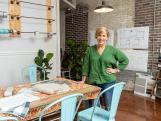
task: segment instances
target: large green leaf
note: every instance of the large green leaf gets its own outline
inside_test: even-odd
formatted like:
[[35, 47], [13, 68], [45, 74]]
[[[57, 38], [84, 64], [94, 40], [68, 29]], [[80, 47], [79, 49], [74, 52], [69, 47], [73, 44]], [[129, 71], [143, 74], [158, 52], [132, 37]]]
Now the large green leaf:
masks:
[[54, 54], [52, 53], [48, 53], [46, 56], [46, 57], [48, 61], [49, 62], [52, 58]]
[[48, 58], [44, 58], [43, 61], [46, 67], [48, 68], [49, 64], [48, 60], [46, 59]]
[[38, 54], [39, 57], [42, 58], [44, 57], [44, 51], [41, 49], [39, 49]]
[[35, 62], [38, 66], [42, 66], [43, 64], [43, 60], [39, 57], [35, 57], [34, 62], [35, 60]]

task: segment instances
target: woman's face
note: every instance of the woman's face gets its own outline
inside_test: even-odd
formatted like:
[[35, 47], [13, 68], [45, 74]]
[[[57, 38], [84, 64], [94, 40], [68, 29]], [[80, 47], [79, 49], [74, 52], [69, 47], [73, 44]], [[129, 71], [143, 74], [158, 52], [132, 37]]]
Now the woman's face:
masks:
[[97, 43], [99, 47], [100, 46], [106, 45], [107, 38], [107, 34], [106, 31], [101, 31], [103, 32], [99, 34], [96, 39], [97, 39]]

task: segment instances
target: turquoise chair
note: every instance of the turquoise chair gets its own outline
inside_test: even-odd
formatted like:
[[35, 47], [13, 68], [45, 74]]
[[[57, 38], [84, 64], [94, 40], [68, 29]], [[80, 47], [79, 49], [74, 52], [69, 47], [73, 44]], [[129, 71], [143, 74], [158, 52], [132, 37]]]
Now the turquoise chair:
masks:
[[0, 117], [0, 121], [9, 121], [7, 120], [12, 121], [20, 121], [15, 117], [11, 117], [7, 116], [9, 117]]
[[42, 117], [44, 113], [45, 112], [54, 105], [60, 103], [61, 105], [61, 115], [60, 119], [62, 119], [59, 121], [74, 121], [75, 116], [80, 105], [83, 98], [83, 94], [72, 94], [74, 95], [69, 95], [59, 99], [46, 106], [39, 114], [39, 121], [42, 121]]
[[40, 69], [42, 69], [43, 75], [43, 80], [40, 81], [44, 81], [45, 79], [45, 70], [41, 67], [34, 64], [23, 68], [21, 71], [21, 75], [23, 83], [30, 83], [28, 82], [32, 83], [36, 83], [38, 80], [37, 75], [37, 71], [38, 67]]
[[[95, 100], [95, 103], [93, 107], [89, 108], [79, 112], [78, 114], [77, 121], [115, 121], [115, 117], [116, 115], [117, 109], [119, 102], [121, 93], [125, 84], [124, 82], [119, 82], [121, 83], [117, 83], [104, 90], [99, 94]], [[112, 97], [111, 106], [109, 111], [104, 110], [106, 109], [101, 108], [101, 105], [99, 108], [98, 104], [100, 104], [99, 101], [100, 103], [100, 98], [104, 92], [109, 91], [112, 87], [113, 89], [113, 93]]]

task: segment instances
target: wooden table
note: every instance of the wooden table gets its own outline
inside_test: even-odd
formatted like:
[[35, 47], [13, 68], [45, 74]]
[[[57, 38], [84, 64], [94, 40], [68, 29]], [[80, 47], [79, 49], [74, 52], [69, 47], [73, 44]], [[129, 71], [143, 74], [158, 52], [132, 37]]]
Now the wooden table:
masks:
[[[42, 93], [40, 93], [34, 94], [39, 97], [40, 97], [40, 100], [35, 101], [31, 103], [29, 112], [28, 112], [27, 116], [23, 119], [20, 120], [31, 120], [38, 117], [39, 112], [47, 105], [52, 102], [58, 99], [67, 95], [73, 94], [76, 93], [80, 93], [84, 94], [85, 98], [85, 100], [91, 99], [95, 99], [100, 91], [100, 88], [98, 87], [86, 84], [82, 84], [78, 83], [75, 81], [67, 79], [61, 78], [56, 78], [52, 80], [61, 81], [68, 82], [69, 85], [71, 89], [70, 91], [59, 93], [55, 93], [50, 95]], [[33, 85], [29, 84], [25, 84], [23, 85], [19, 85], [15, 86], [14, 93], [14, 94], [18, 94], [16, 93], [21, 89], [25, 87], [25, 88], [29, 87], [29, 88]], [[55, 105], [57, 106], [53, 106], [48, 112], [49, 113], [53, 112], [59, 109], [60, 109], [60, 105]], [[2, 91], [0, 94], [1, 94], [0, 97], [2, 97]], [[3, 115], [2, 113], [1, 115]]]

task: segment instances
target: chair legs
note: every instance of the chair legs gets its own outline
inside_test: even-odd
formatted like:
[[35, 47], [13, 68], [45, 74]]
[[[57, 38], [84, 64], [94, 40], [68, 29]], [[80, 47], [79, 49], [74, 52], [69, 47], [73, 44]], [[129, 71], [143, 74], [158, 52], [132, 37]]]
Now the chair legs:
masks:
[[115, 117], [114, 119], [108, 120], [111, 121], [115, 121]]
[[[102, 91], [101, 92], [97, 97], [95, 100], [96, 101], [93, 107], [83, 110], [79, 112], [78, 113], [77, 121], [103, 121], [107, 120], [105, 121], [115, 121], [115, 117], [117, 110], [118, 105], [120, 98], [122, 90], [125, 84], [125, 82], [122, 82], [115, 84], [109, 87]], [[106, 92], [111, 90], [112, 89], [113, 89], [112, 98], [111, 107], [110, 111], [108, 111], [104, 109], [101, 108], [103, 107], [98, 107], [97, 105], [101, 96]]]
[[78, 118], [77, 116], [77, 121], [82, 121]]

